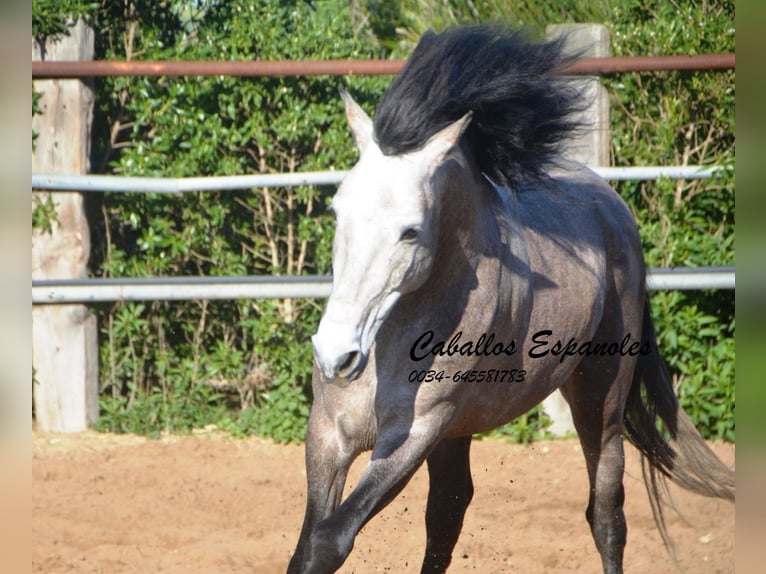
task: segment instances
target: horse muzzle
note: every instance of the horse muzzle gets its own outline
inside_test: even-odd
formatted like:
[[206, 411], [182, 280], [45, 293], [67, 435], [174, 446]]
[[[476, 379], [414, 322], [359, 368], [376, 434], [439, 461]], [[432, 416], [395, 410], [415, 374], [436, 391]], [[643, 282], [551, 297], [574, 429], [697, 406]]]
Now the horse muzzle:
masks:
[[358, 337], [343, 335], [342, 330], [331, 329], [327, 326], [320, 325], [320, 329], [312, 338], [314, 356], [322, 381], [344, 387], [348, 385], [359, 377], [365, 368], [367, 361], [367, 354], [363, 352]]

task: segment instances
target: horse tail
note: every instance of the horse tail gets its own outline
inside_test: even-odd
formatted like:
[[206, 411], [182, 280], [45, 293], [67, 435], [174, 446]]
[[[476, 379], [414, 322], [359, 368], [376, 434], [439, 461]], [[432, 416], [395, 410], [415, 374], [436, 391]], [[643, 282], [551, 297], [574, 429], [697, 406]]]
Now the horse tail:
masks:
[[722, 462], [709, 447], [680, 405], [671, 383], [670, 378], [655, 344], [654, 329], [648, 301], [644, 305], [643, 330], [643, 340], [652, 342], [649, 354], [639, 356], [624, 415], [624, 430], [626, 438], [641, 452], [643, 474], [654, 518], [666, 547], [672, 551], [672, 545], [663, 517], [663, 505], [670, 502], [667, 484], [667, 478], [685, 489], [706, 496], [735, 501], [735, 473]]

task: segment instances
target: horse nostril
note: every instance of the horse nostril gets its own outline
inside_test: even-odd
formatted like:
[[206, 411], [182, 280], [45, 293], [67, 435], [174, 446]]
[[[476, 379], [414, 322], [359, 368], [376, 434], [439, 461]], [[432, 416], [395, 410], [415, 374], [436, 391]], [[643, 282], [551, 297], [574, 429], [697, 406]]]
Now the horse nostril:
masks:
[[355, 368], [358, 363], [359, 358], [360, 354], [358, 351], [352, 351], [340, 357], [339, 364], [337, 371], [341, 376], [347, 375]]

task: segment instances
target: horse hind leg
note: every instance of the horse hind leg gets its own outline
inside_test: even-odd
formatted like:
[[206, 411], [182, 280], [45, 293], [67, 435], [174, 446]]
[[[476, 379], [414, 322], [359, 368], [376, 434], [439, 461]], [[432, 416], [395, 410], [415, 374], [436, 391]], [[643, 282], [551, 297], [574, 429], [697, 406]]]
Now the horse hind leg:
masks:
[[470, 470], [469, 454], [471, 442], [471, 436], [452, 439], [443, 439], [426, 459], [429, 473], [429, 491], [426, 512], [427, 545], [421, 573], [438, 573], [445, 572], [451, 561], [453, 550], [461, 530], [465, 513], [473, 495], [473, 485]]
[[623, 477], [625, 464], [622, 435], [622, 419], [626, 397], [630, 384], [631, 361], [607, 358], [599, 360], [584, 360], [562, 390], [570, 405], [574, 424], [584, 453], [589, 478], [590, 492], [586, 516], [597, 548], [602, 559], [603, 571], [608, 574], [622, 574], [623, 555], [627, 534], [627, 527], [623, 509], [624, 499]]
[[[610, 574], [622, 573], [623, 554], [627, 535], [627, 527], [623, 509], [624, 499], [624, 488], [623, 484], [624, 462], [623, 444], [621, 436], [611, 434], [609, 439], [602, 442], [596, 464], [588, 464], [591, 486], [591, 491], [586, 516], [590, 525], [593, 537], [601, 557], [604, 572]], [[596, 451], [590, 447], [591, 454]], [[589, 470], [592, 465], [595, 470]]]

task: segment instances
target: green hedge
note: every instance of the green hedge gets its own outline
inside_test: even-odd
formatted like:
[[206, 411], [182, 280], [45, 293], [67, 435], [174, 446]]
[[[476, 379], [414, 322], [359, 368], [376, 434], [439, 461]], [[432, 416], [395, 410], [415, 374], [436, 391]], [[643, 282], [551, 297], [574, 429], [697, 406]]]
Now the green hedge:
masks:
[[[734, 52], [733, 2], [584, 2], [536, 3], [399, 0], [391, 2], [236, 0], [228, 2], [115, 2], [106, 4], [33, 2], [33, 35], [56, 33], [64, 15], [84, 9], [97, 32], [96, 59], [305, 59], [405, 57], [425, 28], [502, 18], [543, 30], [547, 23], [598, 21], [611, 28], [614, 55]], [[101, 430], [154, 434], [214, 424], [237, 435], [254, 433], [283, 441], [301, 441], [311, 399], [309, 338], [319, 320], [322, 300], [119, 303], [98, 305], [100, 328]], [[371, 113], [389, 78], [108, 78], [95, 81], [97, 106], [92, 157], [93, 171], [111, 174], [178, 177], [349, 168], [355, 157], [337, 93], [345, 85]], [[276, 274], [329, 273], [332, 227], [326, 209], [333, 188], [307, 187], [190, 194], [178, 197], [138, 194], [89, 194], [93, 277]], [[612, 155], [615, 166], [734, 163], [734, 72], [696, 73], [625, 74], [605, 79], [612, 102]], [[652, 298], [661, 349], [672, 370], [683, 403], [706, 436], [734, 440], [734, 294], [728, 291], [655, 293]], [[649, 266], [733, 265], [734, 258], [734, 173], [712, 181], [622, 182], [616, 187], [637, 214]], [[538, 409], [497, 432], [525, 442], [543, 435], [546, 419]], [[45, 225], [50, 210], [42, 204], [35, 211], [35, 225]]]

